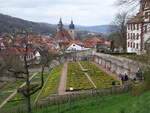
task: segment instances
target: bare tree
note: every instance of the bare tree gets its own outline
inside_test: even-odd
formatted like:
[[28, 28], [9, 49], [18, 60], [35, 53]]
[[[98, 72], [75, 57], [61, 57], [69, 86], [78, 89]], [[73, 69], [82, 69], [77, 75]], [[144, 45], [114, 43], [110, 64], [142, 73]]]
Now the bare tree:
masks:
[[[25, 83], [26, 83], [24, 87], [18, 88], [18, 92], [22, 94], [23, 94], [24, 97], [26, 102], [27, 106], [28, 113], [31, 113], [31, 99], [30, 101], [31, 95], [32, 95], [43, 87], [44, 81], [43, 75], [45, 70], [46, 65], [48, 64], [48, 60], [46, 60], [44, 61], [42, 57], [41, 72], [41, 83], [37, 86], [31, 84], [30, 78], [30, 74], [29, 69], [35, 64], [35, 60], [34, 58], [29, 60], [29, 53], [32, 48], [33, 50], [32, 44], [28, 43], [30, 42], [29, 38], [29, 34], [28, 32], [23, 30], [24, 31], [19, 32], [16, 35], [16, 36], [19, 35], [21, 42], [21, 48], [24, 50], [20, 51], [19, 50], [19, 55], [15, 53], [17, 52], [12, 50], [16, 49], [20, 50], [20, 47], [14, 47], [14, 45], [12, 44], [7, 44], [6, 48], [1, 56], [1, 59], [2, 57], [4, 62], [0, 69], [5, 71], [2, 72], [9, 72], [16, 76], [14, 77], [17, 77], [19, 75], [24, 75]], [[41, 56], [44, 57], [45, 59], [49, 59], [46, 56], [46, 55]], [[7, 37], [12, 36], [12, 35], [8, 34]], [[21, 59], [22, 57], [22, 61]]]
[[[116, 15], [114, 19], [113, 23], [116, 27], [117, 30], [114, 31], [116, 32], [115, 35], [116, 39], [113, 39], [113, 43], [118, 42], [118, 45], [122, 45], [123, 50], [126, 51], [126, 25], [128, 14], [127, 12], [121, 12], [117, 14]], [[119, 43], [118, 41], [119, 39]]]
[[140, 0], [117, 0], [116, 3], [116, 4], [120, 6], [123, 5], [128, 5], [139, 4]]

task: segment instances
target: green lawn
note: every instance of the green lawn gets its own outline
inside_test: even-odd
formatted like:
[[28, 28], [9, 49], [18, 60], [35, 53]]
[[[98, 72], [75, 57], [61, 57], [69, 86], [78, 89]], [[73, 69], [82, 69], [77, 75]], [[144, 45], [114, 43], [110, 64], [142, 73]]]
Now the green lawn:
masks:
[[0, 95], [0, 103], [4, 101], [3, 100], [7, 98], [11, 93], [10, 91], [12, 91], [21, 85], [24, 81], [21, 79], [17, 79], [16, 81], [8, 83], [9, 82], [5, 83], [7, 82], [3, 83], [0, 83], [0, 92], [2, 92]]
[[67, 81], [67, 89], [68, 91], [70, 87], [71, 89], [71, 87], [75, 89], [76, 90], [81, 90], [82, 88], [82, 90], [86, 89], [90, 89], [94, 87], [92, 85], [86, 76], [85, 75], [83, 71], [82, 73], [82, 70], [77, 62], [70, 62], [69, 64], [68, 62], [68, 66]]
[[41, 99], [46, 97], [50, 95], [51, 94], [56, 94], [58, 92], [58, 88], [61, 75], [61, 73], [63, 68], [62, 64], [61, 66], [59, 66], [55, 68], [50, 72], [48, 77], [46, 81], [45, 82], [44, 86], [40, 92], [40, 93], [37, 98], [37, 99]]
[[[149, 91], [140, 96], [132, 96], [132, 95], [128, 93], [129, 94], [123, 94], [111, 96], [95, 98], [87, 100], [76, 102], [71, 105], [71, 109], [68, 110], [64, 112], [67, 113], [150, 113], [150, 91]], [[43, 107], [39, 109], [33, 110], [33, 113], [58, 113], [58, 110], [60, 111], [64, 109], [63, 106], [65, 105], [60, 105], [58, 109], [58, 107], [59, 106]]]
[[[40, 90], [31, 96], [31, 102], [35, 102], [35, 99], [39, 100], [40, 99], [44, 98], [50, 95], [50, 94], [54, 94], [57, 93], [58, 89], [58, 86], [59, 82], [62, 69], [63, 66], [61, 66], [63, 65], [59, 66], [55, 68], [50, 72], [48, 72], [44, 73], [44, 81], [47, 81], [42, 90], [42, 93], [41, 90]], [[1, 109], [4, 109], [11, 108], [11, 107], [23, 105], [25, 103], [24, 100], [19, 101], [15, 101], [13, 100], [23, 99], [23, 96], [21, 94], [17, 93], [11, 100], [11, 102], [9, 102]], [[31, 83], [34, 84], [40, 84], [40, 74], [37, 74], [35, 78], [32, 79]]]
[[[24, 98], [23, 95], [22, 95], [19, 93], [18, 93], [10, 100], [11, 101], [7, 103], [3, 106], [2, 110], [3, 109], [11, 108], [12, 107], [21, 105], [25, 103], [24, 100], [19, 100]], [[36, 77], [31, 80], [32, 82], [32, 84], [40, 84], [40, 74], [38, 74], [35, 76]], [[15, 83], [11, 83], [13, 87], [14, 86], [19, 86], [24, 82], [18, 82], [20, 83], [17, 82]], [[37, 92], [31, 96], [31, 100], [34, 101], [39, 91]], [[48, 72], [44, 73], [44, 78], [45, 80], [48, 76], [48, 73], [46, 73]]]
[[120, 85], [120, 82], [105, 72], [101, 70], [96, 66], [93, 64], [89, 62], [80, 62], [82, 66], [84, 69], [88, 69], [88, 72], [87, 72], [89, 76], [90, 76], [92, 80], [95, 84], [97, 87], [98, 88], [104, 88], [111, 87], [112, 81], [115, 81], [117, 85]]

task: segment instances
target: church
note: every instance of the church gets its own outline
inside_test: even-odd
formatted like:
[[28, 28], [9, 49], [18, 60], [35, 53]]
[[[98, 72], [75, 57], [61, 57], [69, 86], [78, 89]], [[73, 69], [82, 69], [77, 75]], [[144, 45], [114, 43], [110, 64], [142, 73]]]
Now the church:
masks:
[[55, 37], [55, 41], [59, 44], [60, 49], [64, 49], [69, 45], [70, 41], [72, 41], [76, 39], [75, 25], [74, 24], [72, 19], [71, 22], [69, 26], [69, 28], [67, 31], [66, 28], [65, 30], [61, 17], [57, 26], [57, 32]]

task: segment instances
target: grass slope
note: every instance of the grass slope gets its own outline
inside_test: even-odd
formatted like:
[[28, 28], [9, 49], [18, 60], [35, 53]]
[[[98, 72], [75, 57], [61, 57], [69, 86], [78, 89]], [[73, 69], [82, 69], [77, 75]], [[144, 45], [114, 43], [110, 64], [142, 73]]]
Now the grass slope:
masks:
[[[64, 112], [67, 113], [150, 113], [150, 91], [149, 91], [140, 96], [133, 96], [130, 94], [123, 94], [111, 96], [100, 98], [91, 99], [84, 101], [77, 102], [72, 105], [72, 109]], [[53, 106], [51, 107], [41, 108], [34, 111], [32, 112], [35, 113], [58, 113], [58, 106]], [[59, 111], [61, 107], [62, 106], [59, 106]]]

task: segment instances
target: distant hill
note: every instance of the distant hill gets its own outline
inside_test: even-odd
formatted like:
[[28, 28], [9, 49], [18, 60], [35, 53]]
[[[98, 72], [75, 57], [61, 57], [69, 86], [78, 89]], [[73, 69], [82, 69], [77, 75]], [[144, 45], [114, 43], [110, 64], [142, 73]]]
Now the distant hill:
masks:
[[94, 32], [100, 33], [104, 33], [104, 34], [108, 32], [109, 32], [112, 27], [116, 27], [113, 25], [99, 25], [95, 26], [77, 26], [75, 27], [79, 30], [84, 30]]
[[2, 14], [0, 14], [0, 34], [4, 33], [8, 32], [6, 33], [14, 31], [16, 29], [27, 29], [31, 27], [33, 28], [33, 33], [36, 34], [55, 34], [56, 30], [56, 27], [52, 25], [48, 24], [50, 25], [43, 23], [37, 23], [29, 21], [28, 21], [21, 19], [17, 18]]
[[[0, 34], [5, 33], [12, 32], [16, 29], [27, 29], [31, 27], [32, 27], [33, 33], [36, 34], [52, 34], [54, 36], [56, 32], [56, 24], [43, 23], [39, 23], [25, 20], [10, 16], [2, 14], [0, 14]], [[106, 34], [112, 26], [113, 25], [107, 25], [91, 26], [87, 26], [75, 25], [77, 30], [80, 31], [86, 31], [90, 32], [101, 33]], [[65, 25], [65, 28], [68, 28], [68, 25]]]

